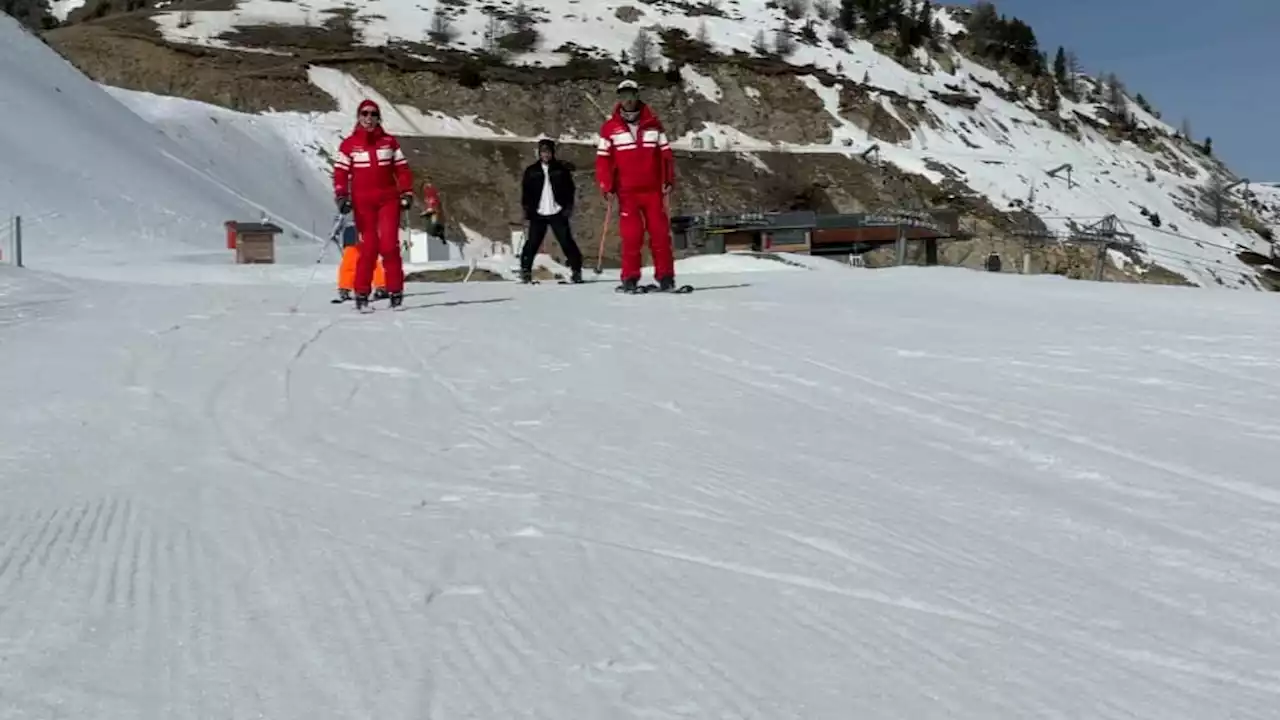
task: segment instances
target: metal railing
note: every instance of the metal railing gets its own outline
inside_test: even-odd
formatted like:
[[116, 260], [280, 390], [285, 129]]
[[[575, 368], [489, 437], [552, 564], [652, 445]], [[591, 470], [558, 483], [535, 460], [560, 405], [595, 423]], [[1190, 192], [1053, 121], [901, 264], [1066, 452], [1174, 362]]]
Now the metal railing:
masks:
[[23, 267], [22, 240], [22, 216], [15, 215], [9, 217], [0, 227], [0, 264]]

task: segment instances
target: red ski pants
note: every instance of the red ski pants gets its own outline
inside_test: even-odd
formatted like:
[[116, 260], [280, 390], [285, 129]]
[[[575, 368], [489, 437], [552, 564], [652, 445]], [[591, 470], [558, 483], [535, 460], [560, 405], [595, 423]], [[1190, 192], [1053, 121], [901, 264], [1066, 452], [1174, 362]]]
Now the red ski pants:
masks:
[[403, 293], [404, 277], [399, 238], [400, 224], [400, 209], [398, 197], [376, 198], [361, 203], [359, 199], [353, 205], [353, 215], [360, 241], [353, 290], [358, 295], [368, 295], [371, 291], [377, 260], [381, 256], [387, 291], [391, 293]]
[[655, 280], [674, 277], [674, 266], [669, 219], [665, 207], [665, 196], [660, 191], [618, 194], [619, 230], [621, 238], [621, 260], [622, 267], [620, 277], [623, 281], [641, 278], [641, 254], [646, 228], [649, 235], [649, 245], [654, 267]]

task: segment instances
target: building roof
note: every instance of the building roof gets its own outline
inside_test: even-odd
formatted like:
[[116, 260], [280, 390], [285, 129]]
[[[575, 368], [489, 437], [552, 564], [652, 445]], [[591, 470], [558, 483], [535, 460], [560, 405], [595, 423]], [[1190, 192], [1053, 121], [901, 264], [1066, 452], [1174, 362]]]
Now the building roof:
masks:
[[252, 222], [237, 222], [232, 223], [237, 233], [270, 233], [277, 234], [283, 232], [282, 228], [272, 223]]

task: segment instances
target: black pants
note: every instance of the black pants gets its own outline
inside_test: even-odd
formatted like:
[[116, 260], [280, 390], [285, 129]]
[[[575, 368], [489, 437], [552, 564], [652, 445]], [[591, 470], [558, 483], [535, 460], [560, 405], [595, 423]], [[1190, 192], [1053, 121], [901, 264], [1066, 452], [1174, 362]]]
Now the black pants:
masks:
[[528, 236], [521, 251], [521, 269], [531, 270], [536, 256], [546, 235], [548, 227], [552, 230], [566, 258], [567, 263], [571, 270], [581, 271], [583, 260], [581, 252], [573, 238], [568, 218], [562, 212], [549, 216], [534, 215], [529, 222]]

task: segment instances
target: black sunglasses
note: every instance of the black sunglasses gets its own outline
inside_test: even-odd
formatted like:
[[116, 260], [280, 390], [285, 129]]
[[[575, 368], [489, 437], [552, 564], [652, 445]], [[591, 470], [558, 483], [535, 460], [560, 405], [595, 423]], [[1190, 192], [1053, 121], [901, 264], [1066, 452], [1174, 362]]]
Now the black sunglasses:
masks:
[[358, 114], [362, 117], [368, 117], [379, 118], [380, 116], [379, 112], [373, 111], [362, 111]]

